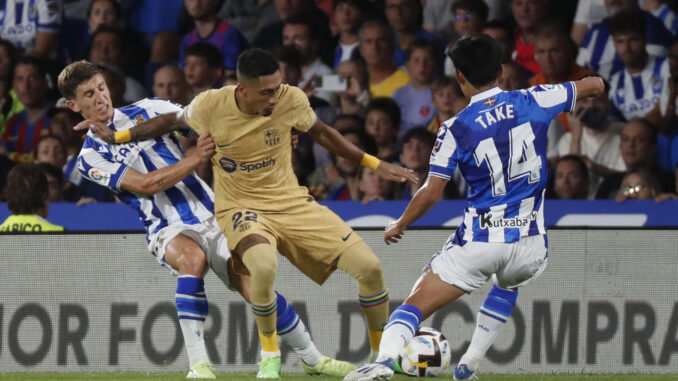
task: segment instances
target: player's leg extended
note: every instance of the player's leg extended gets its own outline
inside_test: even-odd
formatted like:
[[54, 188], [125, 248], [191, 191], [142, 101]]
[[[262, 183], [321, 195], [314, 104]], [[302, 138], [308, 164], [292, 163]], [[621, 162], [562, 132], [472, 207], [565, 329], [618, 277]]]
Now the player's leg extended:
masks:
[[180, 325], [187, 349], [191, 370], [188, 376], [192, 378], [214, 378], [210, 361], [208, 357], [204, 341], [204, 322], [208, 312], [208, 303], [205, 295], [203, 278], [207, 268], [207, 261], [204, 251], [196, 242], [184, 235], [179, 234], [166, 244], [164, 259], [167, 263], [179, 272], [175, 298], [177, 311]]
[[414, 336], [420, 323], [441, 307], [463, 295], [465, 291], [441, 280], [438, 275], [428, 269], [415, 284], [411, 293], [404, 303], [393, 312], [384, 330], [379, 349], [379, 354], [375, 363], [368, 364], [350, 373], [344, 380], [348, 381], [363, 380], [390, 379], [393, 375], [395, 361], [402, 350]]
[[[287, 343], [302, 359], [305, 369], [307, 373], [328, 375], [333, 376], [344, 376], [356, 368], [350, 363], [332, 359], [320, 353], [311, 339], [310, 335], [303, 321], [299, 317], [291, 304], [289, 304], [283, 295], [276, 291], [277, 309], [277, 316], [276, 327], [278, 334], [283, 342]], [[252, 280], [247, 276], [243, 276], [232, 271], [231, 260], [229, 258], [229, 277], [231, 284], [243, 297], [249, 303], [249, 286]]]
[[455, 368], [454, 375], [455, 379], [469, 379], [473, 377], [479, 366], [480, 362], [489, 348], [494, 342], [498, 332], [504, 325], [509, 318], [515, 306], [518, 294], [518, 290], [503, 289], [494, 284], [479, 310], [477, 317], [477, 322], [471, 342], [466, 352], [460, 360], [459, 365]]
[[235, 254], [239, 256], [250, 274], [251, 282], [249, 288], [249, 293], [251, 308], [255, 316], [262, 348], [262, 361], [260, 365], [259, 378], [279, 378], [280, 370], [280, 353], [277, 340], [276, 322], [277, 316], [277, 302], [273, 286], [277, 269], [277, 260], [275, 247], [269, 243], [266, 238], [258, 234], [251, 234], [241, 239], [236, 248]]
[[389, 306], [389, 295], [386, 288], [380, 261], [369, 247], [362, 240], [351, 246], [342, 253], [337, 262], [337, 267], [348, 273], [358, 281], [359, 301], [366, 318], [370, 344], [372, 351], [371, 359], [378, 352], [382, 334], [384, 327], [388, 320]]

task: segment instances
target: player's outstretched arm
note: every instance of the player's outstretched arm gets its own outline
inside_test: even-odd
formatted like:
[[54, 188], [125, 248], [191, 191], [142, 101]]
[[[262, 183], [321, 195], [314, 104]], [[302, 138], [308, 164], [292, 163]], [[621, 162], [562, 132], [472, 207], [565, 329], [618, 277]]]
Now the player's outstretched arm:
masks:
[[308, 132], [316, 142], [334, 154], [360, 163], [365, 166], [376, 170], [380, 177], [390, 181], [403, 182], [408, 181], [414, 184], [418, 183], [418, 179], [411, 170], [382, 161], [366, 153], [346, 139], [335, 129], [327, 125], [318, 119], [316, 123]]
[[196, 170], [196, 168], [209, 161], [211, 157], [215, 152], [215, 143], [212, 137], [208, 134], [203, 134], [198, 138], [196, 150], [173, 165], [166, 167], [144, 174], [137, 171], [132, 168], [128, 169], [121, 181], [121, 188], [133, 192], [150, 195], [163, 191], [173, 186]]
[[189, 127], [183, 118], [183, 112], [178, 112], [159, 115], [128, 130], [118, 131], [113, 131], [105, 124], [99, 121], [87, 120], [78, 123], [73, 130], [83, 130], [90, 129], [108, 144], [124, 143], [131, 141], [139, 141], [157, 137], [176, 130]]
[[575, 82], [574, 83], [576, 87], [577, 99], [578, 100], [586, 98], [593, 96], [597, 96], [601, 94], [605, 91], [605, 83], [602, 77], [596, 76], [591, 76]]
[[392, 221], [387, 225], [384, 237], [384, 241], [388, 246], [391, 242], [396, 243], [401, 239], [404, 232], [410, 225], [420, 218], [430, 210], [436, 202], [442, 198], [443, 193], [447, 180], [434, 176], [429, 176], [423, 186], [417, 191], [400, 218]]

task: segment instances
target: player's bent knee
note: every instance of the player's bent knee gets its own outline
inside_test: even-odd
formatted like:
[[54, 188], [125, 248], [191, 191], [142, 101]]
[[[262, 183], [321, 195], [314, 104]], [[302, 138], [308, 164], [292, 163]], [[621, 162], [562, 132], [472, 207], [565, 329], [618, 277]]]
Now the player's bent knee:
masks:
[[190, 274], [202, 277], [205, 273], [208, 265], [207, 259], [203, 251], [201, 250], [199, 251], [192, 251], [184, 255], [182, 259], [179, 263], [179, 272], [181, 273]]

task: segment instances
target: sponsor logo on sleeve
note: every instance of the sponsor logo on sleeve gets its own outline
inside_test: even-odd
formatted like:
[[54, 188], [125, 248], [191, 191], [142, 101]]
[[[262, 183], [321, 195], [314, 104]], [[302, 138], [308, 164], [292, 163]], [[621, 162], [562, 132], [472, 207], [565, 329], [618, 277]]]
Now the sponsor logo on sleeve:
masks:
[[99, 169], [93, 168], [88, 171], [88, 176], [94, 181], [102, 185], [108, 185], [111, 176], [110, 174]]

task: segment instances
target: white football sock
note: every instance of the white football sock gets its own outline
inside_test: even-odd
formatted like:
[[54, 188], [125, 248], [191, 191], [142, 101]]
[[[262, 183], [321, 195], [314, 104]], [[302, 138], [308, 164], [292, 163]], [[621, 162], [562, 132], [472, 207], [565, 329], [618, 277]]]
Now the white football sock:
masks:
[[310, 335], [303, 322], [300, 318], [297, 324], [292, 330], [285, 333], [279, 333], [280, 338], [296, 352], [308, 366], [315, 367], [322, 359], [322, 355], [318, 350], [312, 341]]

